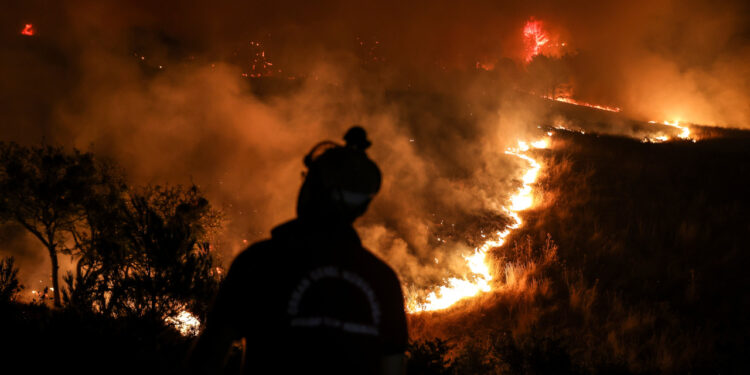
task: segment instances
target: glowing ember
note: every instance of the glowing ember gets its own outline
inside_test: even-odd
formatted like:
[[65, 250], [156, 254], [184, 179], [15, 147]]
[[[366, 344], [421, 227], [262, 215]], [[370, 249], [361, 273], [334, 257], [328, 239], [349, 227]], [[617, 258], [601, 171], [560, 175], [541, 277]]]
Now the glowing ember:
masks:
[[31, 36], [35, 35], [35, 31], [32, 24], [25, 24], [25, 26], [23, 30], [21, 32], [22, 35]]
[[260, 42], [252, 41], [249, 44], [249, 50], [250, 56], [247, 71], [242, 73], [242, 77], [258, 78], [272, 76], [283, 71], [281, 69], [277, 69], [267, 56], [264, 46]]
[[578, 101], [568, 97], [557, 97], [543, 96], [543, 98], [580, 106], [583, 106], [591, 108], [613, 112], [620, 112], [622, 108], [616, 107], [612, 107], [608, 106], [600, 105]]
[[[582, 134], [584, 134], [585, 136], [586, 132], [582, 129], [571, 129], [566, 127], [562, 125], [557, 125], [553, 127], [556, 128], [554, 129], [570, 132], [574, 132]], [[549, 136], [553, 135], [548, 133]]]
[[533, 195], [531, 186], [537, 179], [541, 166], [537, 161], [525, 154], [530, 148], [548, 148], [547, 138], [529, 143], [518, 141], [518, 148], [509, 149], [504, 153], [518, 157], [530, 163], [530, 168], [526, 170], [522, 177], [523, 184], [519, 191], [510, 198], [511, 206], [505, 208], [506, 213], [512, 218], [512, 224], [508, 225], [505, 230], [496, 233], [496, 238], [488, 240], [481, 246], [475, 249], [474, 254], [464, 257], [472, 273], [477, 277], [472, 281], [456, 278], [449, 278], [446, 286], [442, 286], [436, 291], [430, 293], [426, 298], [426, 302], [422, 305], [409, 308], [410, 312], [433, 311], [447, 308], [460, 300], [478, 295], [481, 292], [487, 292], [491, 290], [490, 284], [492, 277], [488, 264], [487, 251], [493, 248], [502, 246], [511, 231], [518, 228], [522, 225], [522, 221], [518, 213], [533, 206]]
[[175, 316], [165, 318], [165, 321], [169, 324], [173, 326], [184, 336], [197, 336], [200, 331], [200, 327], [201, 323], [199, 319], [185, 309]]
[[492, 71], [495, 67], [495, 63], [491, 62], [483, 62], [477, 61], [475, 67], [478, 70]]
[[664, 121], [663, 124], [669, 126], [677, 128], [681, 130], [681, 132], [678, 136], [679, 138], [684, 139], [690, 139], [690, 131], [689, 127], [679, 125], [679, 121], [676, 120], [673, 122]]
[[531, 62], [536, 55], [543, 55], [548, 57], [561, 58], [566, 52], [568, 43], [560, 41], [560, 36], [556, 34], [552, 34], [542, 21], [532, 18], [528, 20], [524, 26], [522, 34], [524, 47], [524, 60], [527, 64]]
[[643, 140], [644, 143], [661, 143], [666, 141], [670, 138], [666, 136], [656, 136], [652, 137], [648, 136], [650, 137], [645, 137]]
[[[685, 140], [691, 140], [695, 143], [695, 139], [691, 138], [691, 133], [689, 127], [680, 125], [678, 120], [671, 122], [667, 121], [663, 121], [661, 124], [675, 128], [679, 129], [681, 132], [676, 136], [679, 138]], [[661, 136], [659, 137], [655, 137], [656, 139], [662, 141], [666, 141], [670, 138], [666, 136]], [[649, 121], [650, 124], [656, 124], [656, 121]], [[650, 142], [654, 140], [649, 139]]]

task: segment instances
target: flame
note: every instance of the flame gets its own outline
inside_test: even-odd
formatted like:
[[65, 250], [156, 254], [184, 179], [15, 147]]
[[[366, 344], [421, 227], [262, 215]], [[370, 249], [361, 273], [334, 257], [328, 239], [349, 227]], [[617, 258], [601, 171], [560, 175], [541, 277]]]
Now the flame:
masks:
[[[524, 160], [530, 165], [521, 176], [523, 184], [515, 194], [510, 197], [510, 204], [503, 209], [513, 221], [504, 230], [496, 233], [496, 237], [485, 242], [479, 247], [474, 249], [474, 253], [463, 257], [474, 276], [472, 280], [453, 278], [448, 279], [446, 285], [440, 287], [428, 295], [424, 304], [407, 307], [410, 313], [439, 310], [447, 308], [459, 301], [491, 290], [491, 282], [493, 278], [489, 267], [487, 253], [490, 249], [502, 246], [510, 233], [524, 224], [519, 213], [530, 208], [534, 205], [534, 201], [532, 185], [536, 182], [542, 165], [527, 153], [530, 149], [543, 149], [549, 147], [549, 139], [555, 132], [547, 131], [548, 137], [537, 141], [531, 142], [518, 141], [518, 147], [509, 149], [504, 152]], [[681, 125], [677, 120], [672, 122], [664, 121], [660, 124], [680, 129], [679, 138], [695, 141], [691, 136], [689, 127]], [[566, 98], [553, 99], [573, 104], [585, 106], [608, 111], [619, 112], [620, 108], [602, 106], [579, 102]], [[661, 135], [656, 135], [645, 138], [644, 142], [660, 143], [669, 140], [669, 136]], [[582, 134], [587, 134], [582, 130], [574, 130], [558, 125], [556, 129], [578, 132]], [[655, 120], [648, 123], [656, 124]], [[437, 258], [434, 263], [439, 263]]]
[[[693, 142], [697, 141], [691, 137], [691, 132], [689, 126], [681, 126], [678, 119], [673, 121], [665, 121], [661, 122], [661, 124], [675, 128], [679, 129], [681, 132], [676, 136], [679, 138], [685, 140], [692, 140]], [[669, 140], [669, 137], [665, 136], [658, 136], [660, 137], [648, 138], [643, 141], [646, 142], [656, 142], [654, 143], [663, 142]], [[656, 124], [656, 121], [649, 121], [650, 124]]]
[[651, 136], [646, 137], [643, 139], [643, 143], [661, 143], [666, 141], [670, 139], [669, 138], [668, 136], [661, 135], [663, 136], [655, 136], [651, 137]]
[[525, 25], [523, 30], [524, 42], [526, 45], [526, 53], [525, 60], [528, 64], [533, 58], [533, 57], [540, 54], [542, 49], [550, 40], [548, 33], [544, 30], [542, 21], [534, 20], [532, 17]]
[[579, 106], [583, 106], [591, 108], [613, 112], [620, 112], [622, 108], [595, 104], [579, 101], [573, 99], [568, 97], [561, 97], [541, 96], [544, 98], [549, 100], [553, 100]]
[[561, 41], [560, 36], [551, 34], [543, 22], [532, 17], [525, 24], [523, 30], [523, 42], [525, 47], [524, 54], [524, 59], [527, 64], [531, 62], [536, 55], [544, 55], [550, 57], [561, 58], [566, 52], [568, 43]]
[[542, 98], [566, 103], [578, 106], [582, 106], [602, 110], [613, 112], [620, 112], [621, 108], [618, 107], [602, 105], [585, 102], [573, 99], [573, 88], [571, 84], [560, 84], [555, 86], [553, 95], [541, 95]]
[[[585, 130], [581, 129], [573, 129], [566, 127], [562, 125], [555, 125], [554, 128], [555, 129], [570, 132], [575, 132], [581, 134], [586, 134]], [[548, 132], [548, 135], [552, 136], [552, 132]]]
[[678, 136], [679, 138], [687, 140], [690, 139], [690, 131], [689, 127], [685, 126], [680, 126], [679, 124], [679, 120], [676, 120], [672, 122], [666, 121], [664, 121], [663, 124], [669, 126], [674, 127], [681, 130], [681, 132]]
[[23, 30], [21, 32], [22, 35], [31, 36], [35, 35], [35, 31], [32, 24], [25, 24], [25, 26]]
[[200, 327], [201, 323], [199, 319], [195, 316], [186, 310], [183, 310], [176, 315], [168, 317], [164, 319], [167, 323], [173, 326], [184, 336], [197, 336], [200, 331]]
[[[536, 149], [545, 149], [549, 146], [549, 142], [548, 139], [542, 139], [531, 143], [531, 146]], [[552, 134], [547, 134], [550, 135]]]
[[521, 226], [523, 222], [518, 213], [529, 208], [534, 204], [532, 187], [538, 176], [542, 165], [525, 153], [532, 148], [539, 149], [548, 147], [548, 139], [543, 139], [530, 143], [519, 141], [517, 148], [511, 148], [505, 151], [506, 154], [518, 157], [530, 163], [530, 168], [526, 170], [522, 177], [523, 185], [510, 199], [511, 205], [504, 210], [511, 218], [513, 222], [502, 231], [496, 233], [496, 238], [488, 240], [475, 250], [473, 254], [464, 257], [471, 272], [476, 276], [473, 281], [456, 278], [449, 278], [446, 286], [442, 286], [428, 295], [424, 304], [409, 308], [411, 313], [444, 309], [463, 299], [473, 297], [482, 292], [487, 292], [491, 290], [490, 284], [492, 277], [488, 264], [487, 253], [490, 249], [502, 246], [510, 233]]

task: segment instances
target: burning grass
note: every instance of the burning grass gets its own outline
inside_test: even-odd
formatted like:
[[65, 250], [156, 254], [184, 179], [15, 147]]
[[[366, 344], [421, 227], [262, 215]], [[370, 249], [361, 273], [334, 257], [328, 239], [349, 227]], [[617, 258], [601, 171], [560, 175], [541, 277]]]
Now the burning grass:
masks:
[[[411, 373], [443, 374], [528, 373], [667, 373], [740, 372], [748, 367], [743, 360], [747, 351], [747, 318], [750, 302], [745, 292], [750, 283], [745, 268], [748, 260], [746, 238], [750, 225], [746, 212], [750, 205], [745, 189], [750, 178], [748, 140], [745, 133], [725, 139], [719, 129], [698, 129], [700, 142], [673, 140], [659, 144], [643, 143], [637, 139], [555, 130], [548, 149], [532, 150], [532, 157], [543, 165], [534, 188], [536, 205], [521, 214], [524, 224], [506, 237], [505, 246], [489, 250], [493, 275], [491, 291], [457, 303], [447, 310], [417, 314], [409, 317], [413, 343], [409, 352]], [[191, 340], [160, 320], [107, 317], [69, 309], [55, 310], [42, 305], [11, 303], [0, 307], [0, 327], [14, 348], [0, 348], [1, 354], [24, 359], [42, 355], [49, 361], [27, 365], [35, 370], [84, 355], [92, 367], [116, 363], [134, 369], [157, 362], [160, 374], [177, 372]], [[63, 345], [69, 337], [76, 337], [75, 345]]]
[[[563, 132], [556, 135], [551, 150], [543, 152], [544, 174], [538, 183], [546, 204], [523, 214], [525, 225], [507, 239], [508, 246], [495, 250], [497, 285], [493, 292], [448, 311], [412, 316], [412, 370], [417, 373], [636, 373], [736, 372], [748, 367], [742, 359], [747, 353], [747, 318], [750, 301], [745, 292], [750, 280], [744, 268], [748, 261], [746, 238], [750, 223], [746, 214], [750, 201], [744, 189], [749, 178], [747, 141], [717, 138], [696, 143], [679, 141], [648, 145], [632, 139]], [[434, 371], [434, 365], [419, 359], [440, 357], [440, 371]]]

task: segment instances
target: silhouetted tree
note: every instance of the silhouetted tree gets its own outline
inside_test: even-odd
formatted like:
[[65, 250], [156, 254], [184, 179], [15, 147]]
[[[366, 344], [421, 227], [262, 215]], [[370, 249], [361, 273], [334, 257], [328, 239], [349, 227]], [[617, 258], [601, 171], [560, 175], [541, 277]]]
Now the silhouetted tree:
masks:
[[60, 290], [58, 279], [58, 253], [70, 253], [75, 249], [69, 248], [67, 244], [85, 217], [85, 205], [113, 180], [105, 163], [95, 160], [91, 153], [82, 153], [75, 149], [68, 153], [61, 147], [45, 146], [24, 147], [14, 143], [0, 143], [0, 219], [14, 221], [20, 224], [41, 241], [48, 251], [51, 260], [54, 301], [55, 306], [61, 306]]
[[130, 258], [126, 235], [128, 214], [128, 191], [124, 183], [112, 181], [111, 183], [101, 186], [97, 194], [89, 198], [84, 207], [84, 216], [81, 223], [72, 234], [75, 244], [75, 255], [77, 259], [75, 273], [70, 272], [63, 278], [68, 286], [63, 296], [64, 301], [71, 307], [87, 310], [100, 311], [108, 306], [112, 288], [119, 276], [120, 270], [127, 266]]
[[18, 277], [17, 279], [18, 270], [15, 266], [14, 257], [8, 257], [0, 260], [0, 305], [13, 302], [18, 292], [24, 288], [19, 282]]
[[75, 274], [69, 273], [65, 279], [69, 286], [65, 298], [72, 304], [92, 308], [96, 311], [111, 316], [143, 316], [160, 319], [174, 314], [183, 308], [208, 301], [218, 285], [218, 277], [209, 243], [212, 236], [220, 226], [220, 213], [213, 209], [197, 188], [168, 187], [154, 186], [130, 192], [124, 200], [112, 199], [106, 207], [110, 210], [100, 210], [88, 220], [91, 235], [82, 242]]

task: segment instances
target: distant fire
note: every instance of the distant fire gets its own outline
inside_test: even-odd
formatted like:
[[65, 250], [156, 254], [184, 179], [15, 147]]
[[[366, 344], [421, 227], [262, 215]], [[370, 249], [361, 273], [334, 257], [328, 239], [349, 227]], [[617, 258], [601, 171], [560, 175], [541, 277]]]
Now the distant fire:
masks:
[[543, 55], [553, 57], [560, 57], [564, 54], [564, 49], [568, 44], [560, 41], [558, 36], [551, 34], [544, 24], [541, 20], [537, 20], [532, 17], [525, 24], [523, 30], [523, 39], [525, 48], [524, 53], [524, 59], [527, 64], [531, 62], [536, 55]]
[[681, 132], [678, 136], [679, 138], [687, 140], [687, 139], [691, 139], [690, 136], [690, 131], [689, 127], [680, 125], [678, 120], [676, 120], [672, 122], [666, 121], [663, 122], [664, 125], [670, 126], [681, 130]]
[[[695, 143], [697, 141], [693, 138], [691, 136], [690, 128], [687, 126], [680, 125], [679, 120], [671, 121], [666, 121], [660, 122], [660, 124], [675, 128], [681, 130], [677, 137], [684, 140], [691, 140]], [[657, 137], [648, 138], [643, 141], [654, 143], [663, 142], [671, 139], [667, 136], [662, 135]], [[657, 124], [657, 121], [649, 121], [650, 124]]]
[[35, 31], [32, 24], [25, 24], [25, 26], [23, 30], [21, 32], [22, 35], [31, 36], [35, 35]]
[[526, 56], [525, 58], [526, 62], [530, 62], [533, 58], [535, 56], [540, 54], [542, 48], [550, 41], [549, 36], [543, 28], [542, 22], [532, 18], [525, 25], [523, 31], [526, 48]]
[[533, 196], [532, 187], [538, 176], [541, 166], [538, 162], [525, 153], [532, 148], [538, 149], [548, 147], [547, 138], [530, 143], [519, 141], [517, 148], [508, 149], [505, 153], [522, 159], [528, 162], [530, 166], [522, 176], [523, 184], [519, 191], [510, 198], [510, 206], [505, 208], [506, 213], [512, 218], [513, 222], [502, 231], [496, 233], [496, 238], [488, 240], [481, 246], [475, 249], [474, 254], [464, 257], [470, 270], [475, 276], [474, 281], [457, 278], [450, 278], [447, 282], [447, 286], [442, 286], [435, 292], [431, 292], [426, 298], [426, 302], [421, 305], [408, 307], [411, 313], [445, 309], [459, 301], [491, 290], [490, 284], [492, 277], [488, 264], [487, 253], [490, 249], [502, 246], [507, 236], [514, 230], [520, 227], [523, 223], [518, 213], [529, 208], [533, 205]]
[[543, 96], [543, 98], [580, 106], [583, 106], [591, 108], [613, 112], [620, 112], [622, 108], [616, 107], [608, 106], [589, 103], [575, 100], [571, 98], [567, 97], [559, 97]]
[[[531, 18], [526, 23], [523, 29], [523, 39], [525, 47], [525, 61], [528, 65], [536, 56], [541, 55], [559, 58], [565, 53], [564, 47], [566, 47], [567, 43], [559, 41], [559, 37], [553, 36], [545, 27], [542, 21]], [[616, 107], [589, 103], [573, 99], [573, 86], [569, 83], [560, 83], [553, 87], [552, 94], [542, 95], [543, 98], [580, 106], [613, 112], [621, 112], [620, 108]], [[479, 62], [476, 67], [479, 68]]]

